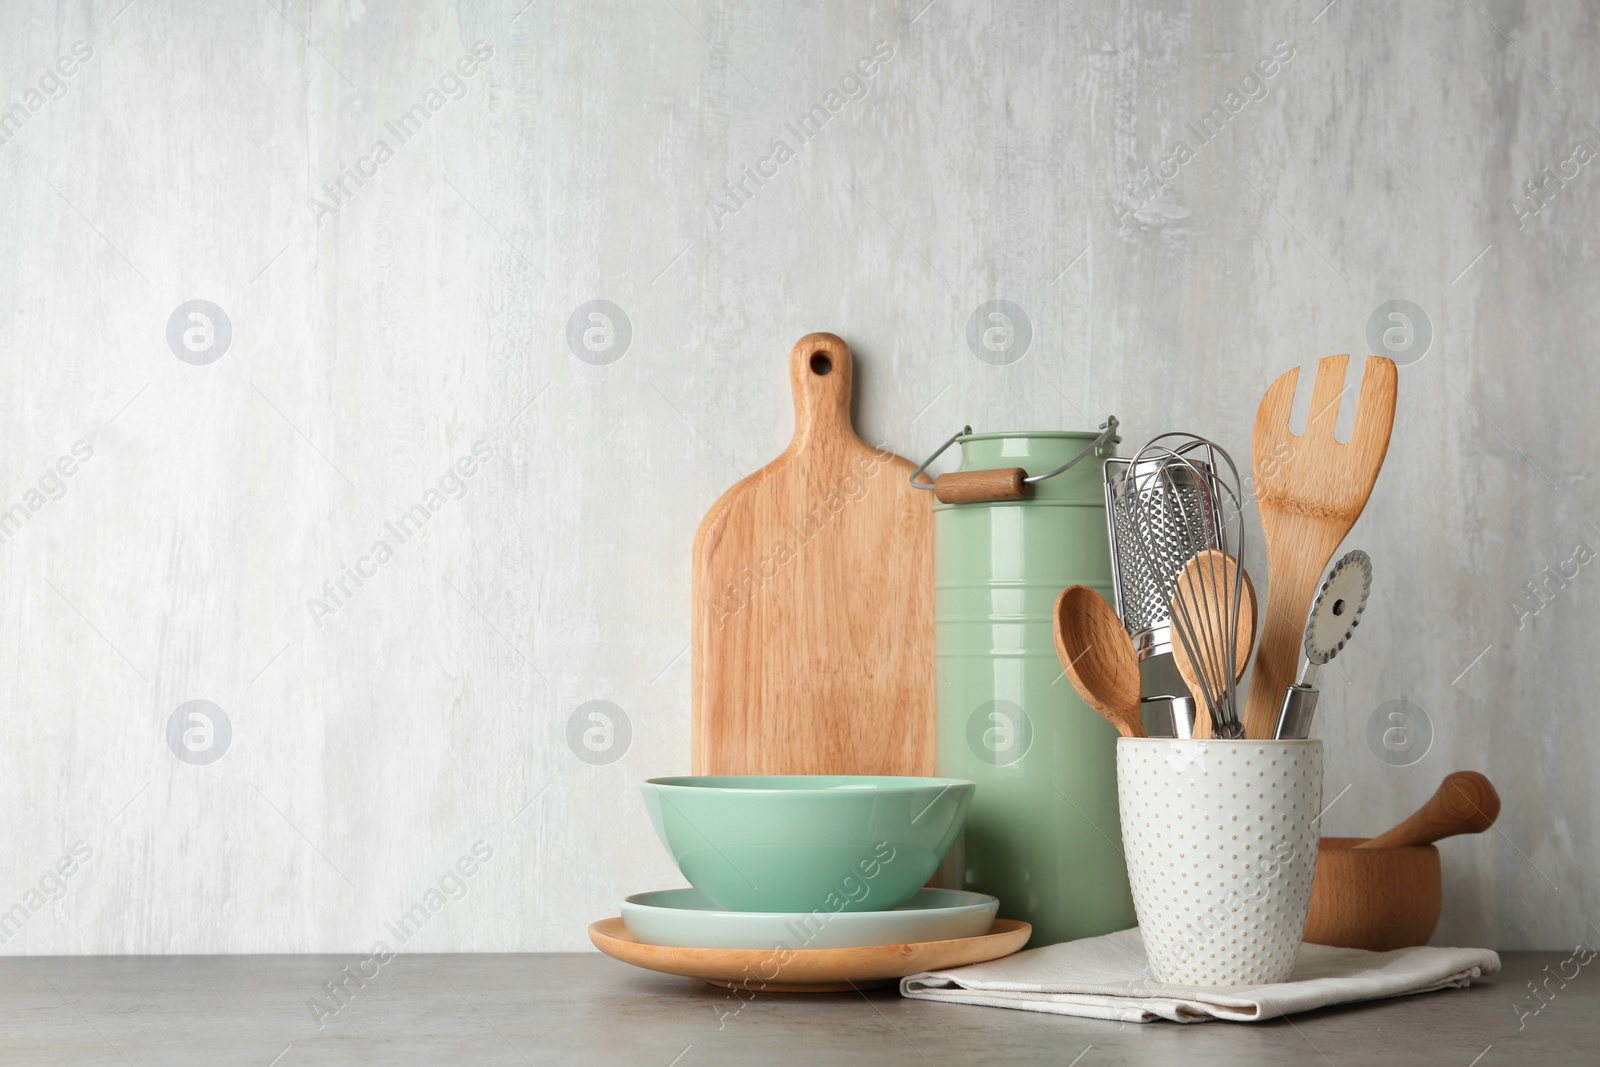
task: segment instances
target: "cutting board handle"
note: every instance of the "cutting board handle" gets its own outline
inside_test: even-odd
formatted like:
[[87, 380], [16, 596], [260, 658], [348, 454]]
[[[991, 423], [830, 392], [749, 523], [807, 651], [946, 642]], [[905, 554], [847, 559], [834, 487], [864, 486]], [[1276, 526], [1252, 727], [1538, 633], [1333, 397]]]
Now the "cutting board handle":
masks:
[[801, 451], [820, 439], [859, 440], [851, 424], [851, 409], [853, 382], [853, 356], [849, 347], [842, 339], [832, 333], [818, 332], [801, 337], [792, 350], [790, 360], [791, 381], [795, 405], [795, 433], [790, 452]]

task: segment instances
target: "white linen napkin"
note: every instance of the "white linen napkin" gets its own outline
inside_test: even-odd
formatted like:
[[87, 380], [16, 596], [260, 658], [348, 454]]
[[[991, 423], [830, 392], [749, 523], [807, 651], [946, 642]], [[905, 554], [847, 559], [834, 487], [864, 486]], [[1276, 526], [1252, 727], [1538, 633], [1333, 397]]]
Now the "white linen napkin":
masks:
[[1473, 977], [1495, 974], [1501, 968], [1497, 953], [1484, 949], [1416, 947], [1381, 953], [1304, 944], [1289, 982], [1265, 986], [1205, 987], [1170, 985], [1156, 981], [1148, 968], [1142, 936], [1137, 928], [1106, 935], [1029, 950], [989, 962], [907, 976], [901, 980], [901, 994], [912, 999], [1001, 1007], [1128, 1022], [1203, 1022], [1215, 1019], [1254, 1022], [1327, 1006], [1469, 986]]

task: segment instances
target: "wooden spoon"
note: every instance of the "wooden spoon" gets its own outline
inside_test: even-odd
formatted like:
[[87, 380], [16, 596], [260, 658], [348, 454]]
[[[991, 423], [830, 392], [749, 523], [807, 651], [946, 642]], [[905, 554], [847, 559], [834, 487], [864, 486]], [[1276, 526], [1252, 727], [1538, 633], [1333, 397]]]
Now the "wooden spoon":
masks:
[[1142, 689], [1137, 655], [1130, 638], [1113, 608], [1102, 596], [1085, 586], [1075, 585], [1063, 590], [1056, 603], [1054, 630], [1057, 651], [1067, 677], [1081, 698], [1116, 728], [1122, 737], [1145, 737], [1139, 705]]
[[1473, 771], [1458, 771], [1447, 776], [1434, 794], [1423, 807], [1392, 829], [1354, 847], [1359, 848], [1393, 848], [1426, 845], [1456, 834], [1484, 832], [1493, 824], [1501, 809], [1501, 802], [1496, 790], [1483, 774]]
[[[1209, 687], [1215, 695], [1226, 687], [1226, 680], [1219, 677], [1203, 678], [1201, 665], [1218, 665], [1227, 659], [1229, 642], [1233, 644], [1234, 682], [1241, 676], [1249, 660], [1254, 638], [1256, 605], [1254, 587], [1237, 559], [1218, 550], [1205, 550], [1192, 557], [1179, 574], [1170, 611], [1172, 622], [1171, 649], [1175, 666], [1191, 693], [1196, 713], [1191, 735], [1199, 740], [1214, 736], [1204, 693]], [[1195, 663], [1176, 628], [1184, 624], [1198, 645], [1200, 664]], [[1245, 586], [1239, 593], [1237, 637], [1224, 626], [1233, 609], [1235, 590], [1241, 580]]]

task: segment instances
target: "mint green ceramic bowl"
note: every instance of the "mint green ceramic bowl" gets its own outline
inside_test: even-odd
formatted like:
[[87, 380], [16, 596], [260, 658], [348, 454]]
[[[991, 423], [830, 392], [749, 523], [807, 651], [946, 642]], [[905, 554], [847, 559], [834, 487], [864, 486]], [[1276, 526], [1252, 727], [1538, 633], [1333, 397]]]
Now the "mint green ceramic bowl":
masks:
[[641, 788], [655, 829], [688, 881], [719, 907], [736, 911], [886, 911], [905, 903], [929, 879], [961, 831], [976, 785], [959, 779], [882, 776], [685, 776], [650, 779]]

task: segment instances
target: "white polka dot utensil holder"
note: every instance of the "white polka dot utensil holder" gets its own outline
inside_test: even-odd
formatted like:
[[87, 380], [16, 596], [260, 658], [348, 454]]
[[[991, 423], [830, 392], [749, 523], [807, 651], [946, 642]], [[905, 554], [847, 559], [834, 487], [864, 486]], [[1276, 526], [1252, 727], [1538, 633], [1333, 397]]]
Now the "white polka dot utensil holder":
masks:
[[1273, 741], [1122, 738], [1117, 743], [1118, 790], [1123, 841], [1135, 906], [1153, 977], [1160, 982], [1201, 986], [1263, 985], [1287, 981], [1296, 963], [1304, 931], [1316, 858], [1322, 792], [1323, 750], [1319, 740]]

